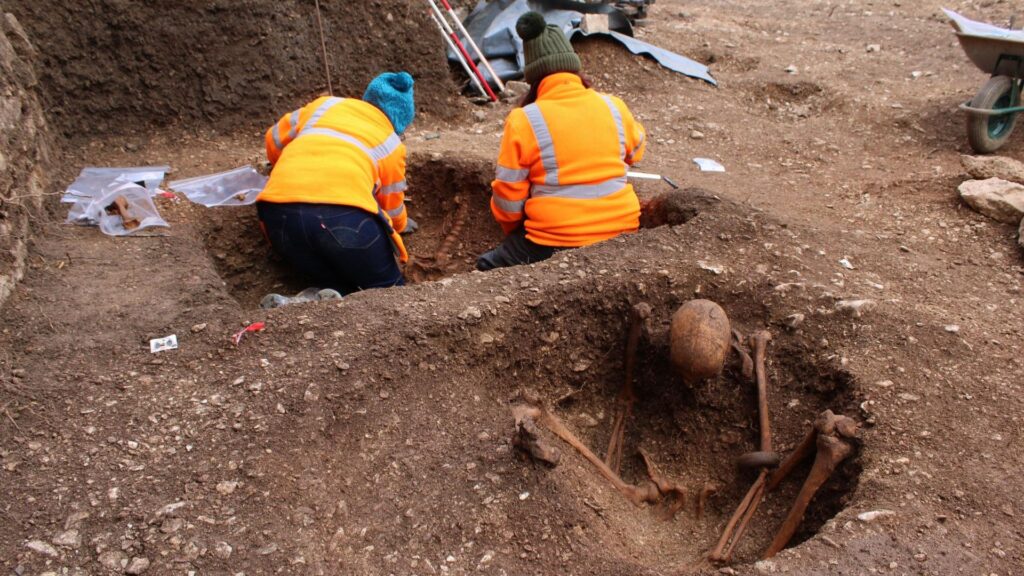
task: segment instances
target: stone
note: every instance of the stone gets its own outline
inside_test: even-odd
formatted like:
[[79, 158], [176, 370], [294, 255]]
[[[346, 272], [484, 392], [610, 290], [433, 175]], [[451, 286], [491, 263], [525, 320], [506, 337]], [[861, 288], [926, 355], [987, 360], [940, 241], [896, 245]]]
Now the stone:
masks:
[[805, 315], [801, 313], [795, 313], [790, 315], [785, 318], [785, 324], [788, 329], [794, 330], [800, 326], [805, 320]]
[[183, 519], [176, 517], [168, 517], [161, 523], [160, 530], [165, 534], [172, 534], [182, 529], [185, 523]]
[[1010, 224], [1018, 224], [1024, 216], [1024, 186], [999, 178], [990, 178], [983, 180], [971, 180], [963, 182], [958, 188], [961, 198], [970, 206], [977, 211], [998, 221]]
[[55, 545], [64, 547], [77, 549], [81, 546], [82, 540], [80, 533], [77, 529], [71, 529], [60, 533], [54, 537], [52, 541]]
[[126, 574], [134, 576], [140, 575], [146, 572], [150, 566], [150, 561], [144, 557], [133, 557], [124, 570]]
[[26, 543], [26, 547], [33, 551], [43, 555], [55, 558], [59, 556], [57, 549], [45, 542], [40, 540], [33, 540]]
[[705, 134], [702, 132], [698, 130], [692, 130], [690, 134], [690, 138], [696, 140], [701, 140], [705, 138]]
[[1024, 218], [1022, 218], [1018, 230], [1018, 243], [1023, 250], [1024, 248]]
[[876, 301], [868, 299], [858, 299], [854, 300], [840, 300], [835, 304], [835, 308], [838, 312], [842, 312], [858, 318], [868, 311], [872, 309], [877, 305]]
[[795, 65], [788, 65], [790, 66], [786, 67], [784, 71], [788, 74], [792, 74], [793, 75], [797, 74], [799, 70], [798, 69]]
[[200, 324], [196, 324], [191, 327], [191, 332], [194, 333], [199, 333], [203, 331], [207, 328], [207, 323], [198, 323]]
[[238, 481], [222, 481], [217, 484], [216, 488], [217, 492], [223, 495], [230, 495], [235, 491], [238, 486]]
[[222, 560], [228, 560], [233, 552], [233, 547], [226, 542], [220, 541], [215, 544], [214, 549], [214, 553], [216, 557]]
[[1024, 162], [1002, 156], [977, 156], [961, 155], [961, 163], [970, 176], [975, 179], [982, 180], [993, 178], [998, 178], [1017, 183], [1024, 184]]
[[510, 100], [516, 100], [520, 99], [530, 91], [530, 86], [528, 83], [519, 81], [510, 81], [505, 83], [505, 90], [502, 94], [503, 98]]
[[895, 511], [881, 509], [858, 514], [857, 519], [862, 522], [867, 523], [871, 523], [884, 518], [892, 517], [896, 515]]
[[65, 531], [73, 528], [77, 528], [80, 526], [81, 522], [90, 517], [90, 513], [83, 511], [79, 511], [70, 515], [65, 521], [64, 525]]
[[876, 52], [880, 52], [882, 48], [880, 44], [868, 44], [866, 47], [866, 52], [871, 53]]
[[482, 311], [477, 307], [473, 306], [469, 306], [460, 313], [459, 312], [458, 318], [462, 320], [468, 320], [471, 318], [478, 319], [482, 317]]
[[583, 14], [579, 28], [587, 33], [609, 33], [610, 27], [610, 18], [608, 14]]
[[125, 554], [117, 550], [108, 550], [99, 555], [98, 560], [101, 565], [109, 570], [116, 571], [121, 571], [127, 563], [127, 558]]
[[180, 509], [186, 505], [186, 501], [181, 501], [172, 503], [166, 505], [157, 511], [156, 516], [161, 517], [171, 515], [175, 513]]

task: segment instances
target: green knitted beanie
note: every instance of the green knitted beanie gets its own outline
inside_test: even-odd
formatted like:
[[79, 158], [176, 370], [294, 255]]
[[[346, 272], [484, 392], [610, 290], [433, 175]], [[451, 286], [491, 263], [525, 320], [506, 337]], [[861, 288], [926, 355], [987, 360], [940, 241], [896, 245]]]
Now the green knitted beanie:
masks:
[[522, 15], [516, 25], [516, 31], [523, 40], [525, 56], [525, 79], [529, 84], [534, 85], [548, 75], [560, 72], [580, 72], [581, 62], [564, 33], [559, 27], [547, 24], [541, 14], [531, 11]]

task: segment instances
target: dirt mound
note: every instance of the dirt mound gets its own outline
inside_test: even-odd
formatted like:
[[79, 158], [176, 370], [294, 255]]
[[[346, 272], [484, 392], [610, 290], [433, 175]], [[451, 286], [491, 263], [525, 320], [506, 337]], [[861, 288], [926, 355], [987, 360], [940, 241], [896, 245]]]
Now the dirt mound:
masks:
[[834, 95], [826, 88], [816, 83], [807, 81], [797, 81], [793, 82], [773, 82], [759, 83], [751, 89], [753, 104], [756, 109], [782, 120], [801, 120], [820, 113], [833, 111], [842, 105], [841, 99]]
[[[26, 0], [11, 0], [5, 4], [24, 24], [42, 54], [40, 64], [42, 90], [52, 124], [67, 134], [88, 136], [95, 132], [128, 132], [156, 124], [206, 123], [218, 128], [265, 125], [326, 89], [315, 10], [312, 2], [256, 0], [241, 2], [205, 2], [196, 0], [155, 4], [108, 0], [86, 3], [43, 4]], [[367, 82], [379, 71], [404, 69], [417, 77], [418, 110], [442, 116], [450, 115], [456, 89], [449, 75], [439, 37], [420, 6], [403, 0], [387, 0], [375, 2], [321, 2], [335, 94], [360, 96]]]

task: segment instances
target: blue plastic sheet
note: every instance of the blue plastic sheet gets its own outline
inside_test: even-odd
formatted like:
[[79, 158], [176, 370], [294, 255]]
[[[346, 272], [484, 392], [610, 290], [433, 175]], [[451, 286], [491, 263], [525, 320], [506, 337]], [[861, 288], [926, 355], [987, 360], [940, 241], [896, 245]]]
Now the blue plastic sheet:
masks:
[[[649, 56], [670, 70], [717, 85], [707, 66], [686, 57], [631, 37], [632, 29], [625, 16], [617, 12], [609, 15], [609, 33], [598, 32], [586, 33], [579, 28], [584, 14], [573, 10], [549, 9], [528, 0], [492, 0], [488, 2], [481, 1], [464, 22], [464, 26], [487, 57], [498, 76], [504, 81], [522, 78], [525, 63], [524, 59], [522, 41], [515, 31], [515, 25], [519, 17], [527, 11], [534, 10], [543, 14], [548, 23], [559, 26], [570, 38], [600, 36], [616, 40], [634, 54]], [[485, 70], [481, 68], [486, 78], [494, 84]], [[449, 52], [449, 58], [455, 62], [456, 56]]]

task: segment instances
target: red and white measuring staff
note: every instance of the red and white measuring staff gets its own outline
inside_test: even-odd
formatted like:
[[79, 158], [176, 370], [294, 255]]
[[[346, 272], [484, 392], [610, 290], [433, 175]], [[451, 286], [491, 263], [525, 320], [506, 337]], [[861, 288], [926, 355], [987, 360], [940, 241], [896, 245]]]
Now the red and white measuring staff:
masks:
[[453, 9], [448, 0], [440, 0], [447, 11], [451, 18], [456, 24], [459, 30], [466, 39], [467, 42], [477, 55], [479, 60], [487, 70], [493, 79], [498, 88], [498, 92], [504, 92], [505, 88], [504, 84], [494, 70], [482, 51], [475, 42]]
[[483, 75], [479, 70], [463, 44], [446, 20], [434, 0], [426, 0], [433, 11], [435, 22], [442, 28], [442, 32], [458, 47], [457, 53], [464, 61], [472, 71], [470, 75], [477, 87], [484, 94], [495, 102], [499, 100], [490, 87]]
[[440, 31], [450, 50], [455, 53], [459, 62], [462, 66], [465, 72], [479, 92], [483, 95], [487, 95], [481, 84], [479, 79], [474, 75], [466, 60], [458, 50], [451, 38], [445, 32], [443, 22], [433, 13], [429, 13], [432, 19]]

